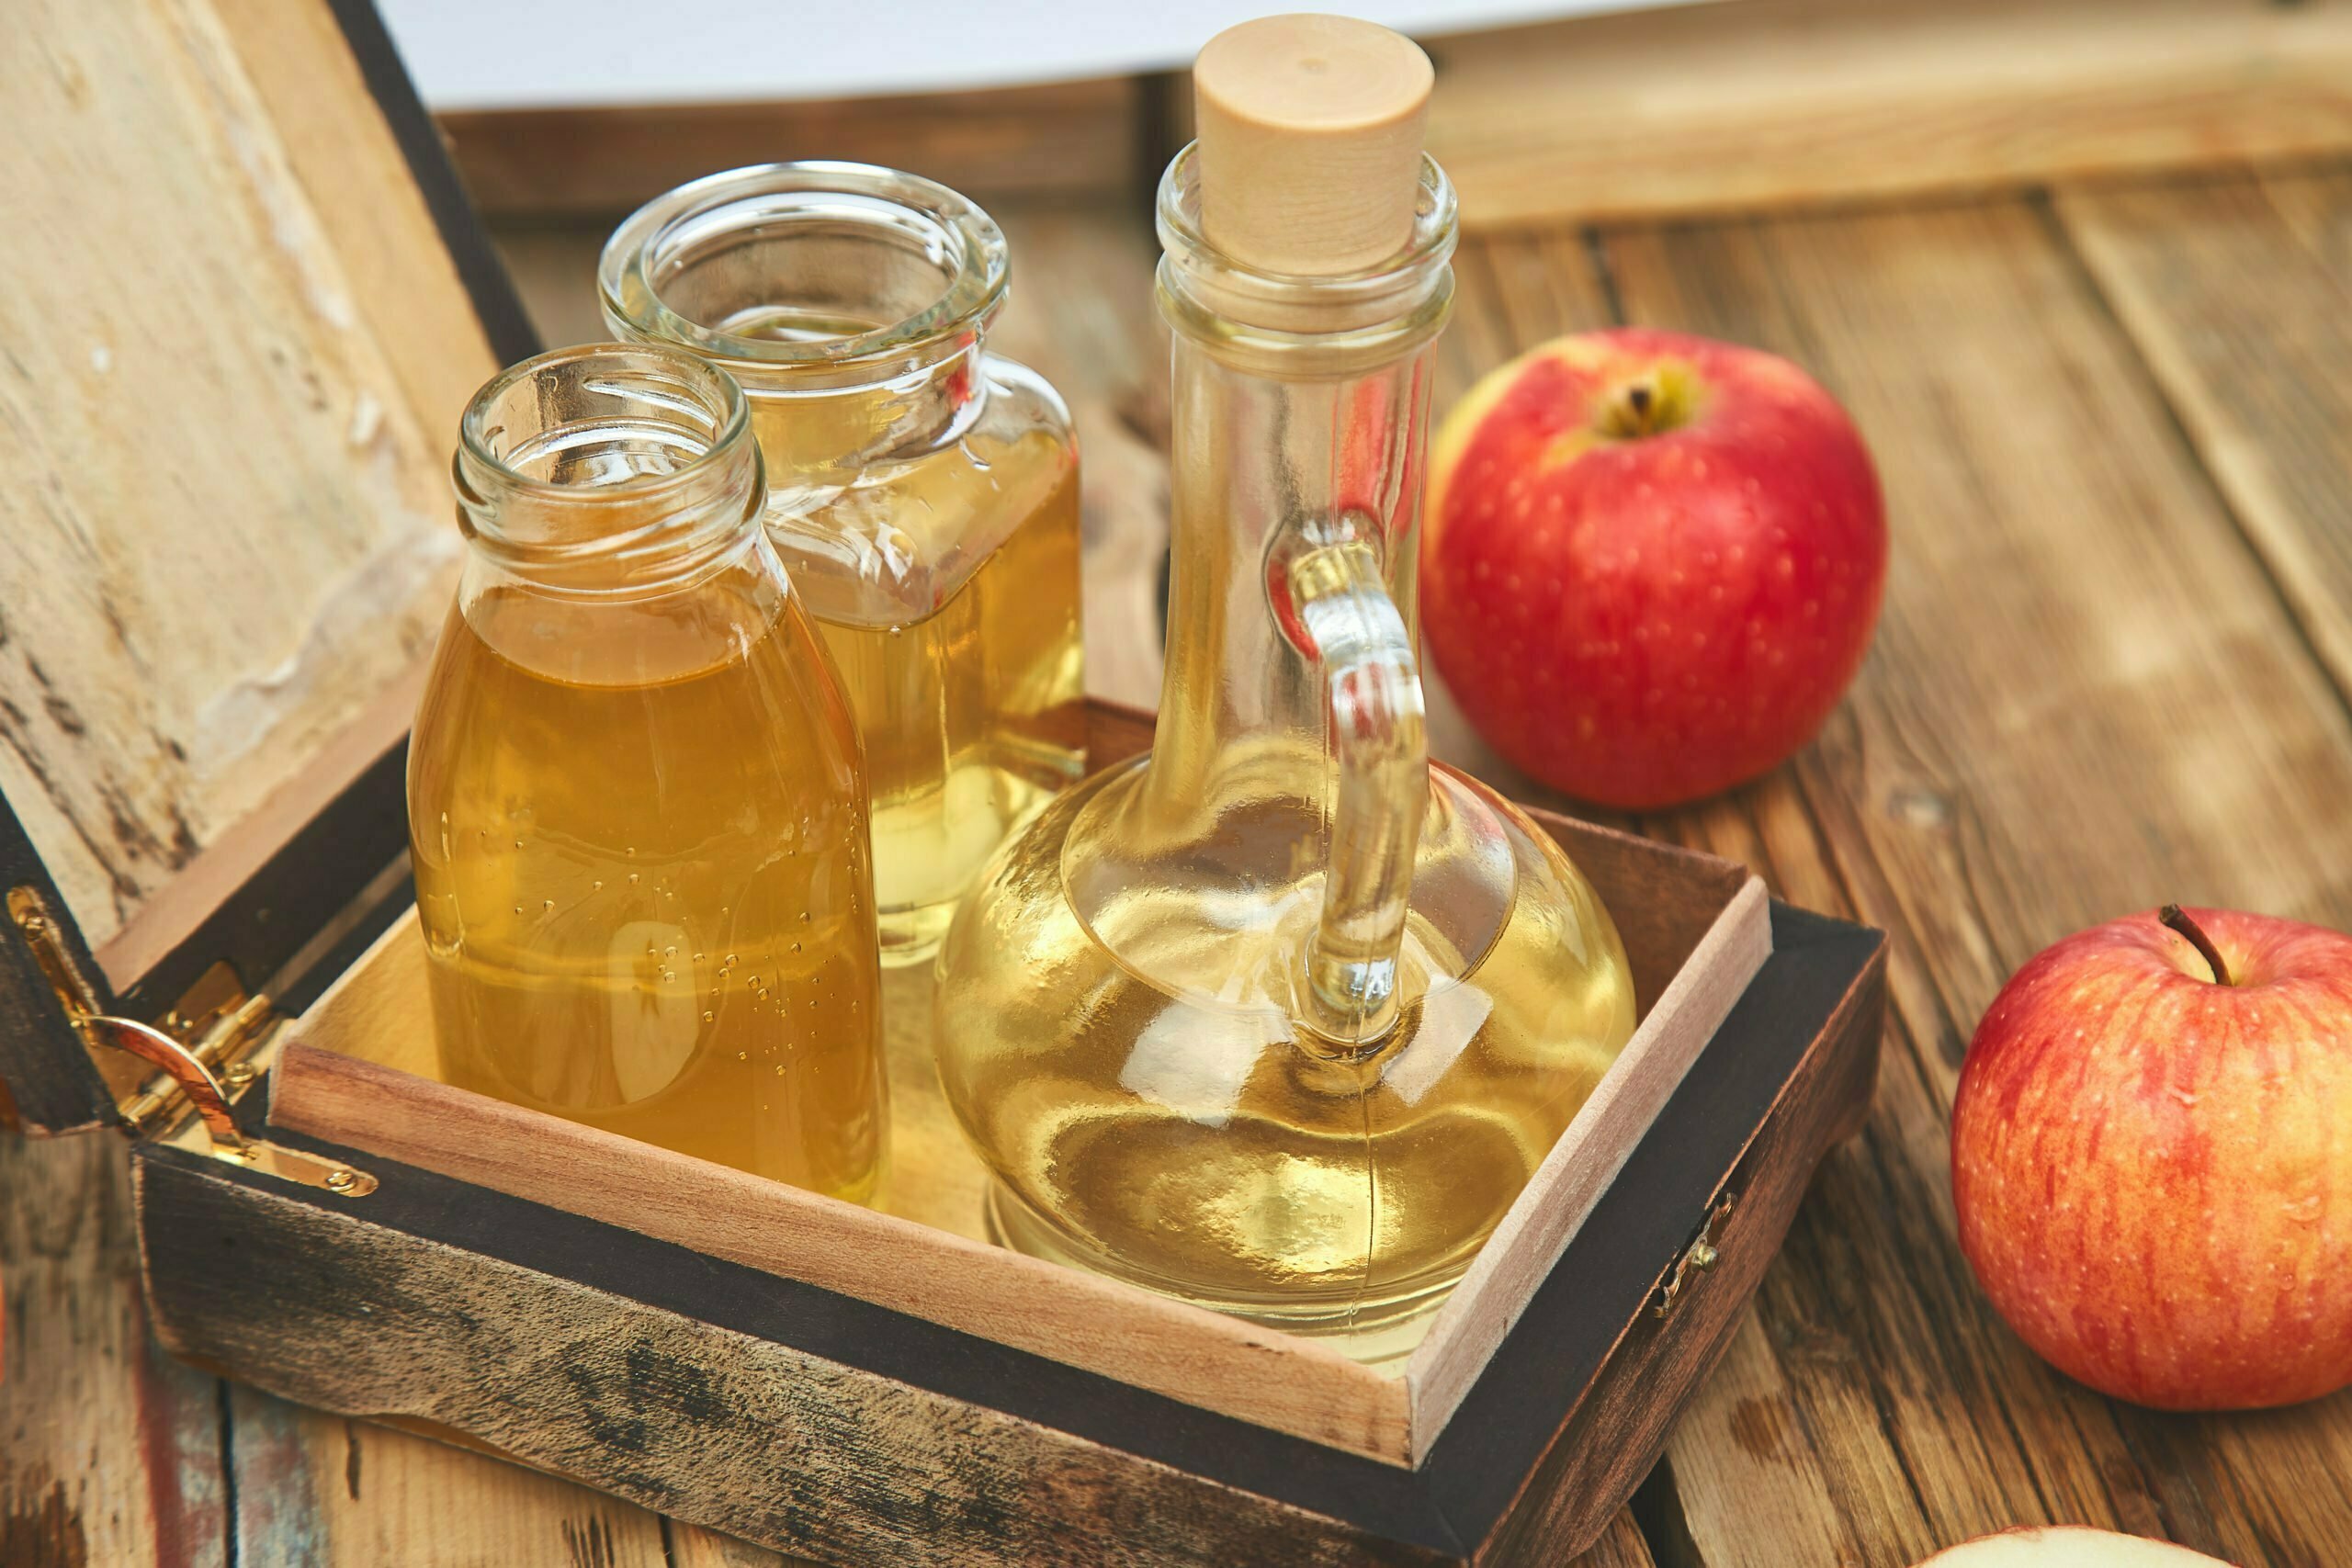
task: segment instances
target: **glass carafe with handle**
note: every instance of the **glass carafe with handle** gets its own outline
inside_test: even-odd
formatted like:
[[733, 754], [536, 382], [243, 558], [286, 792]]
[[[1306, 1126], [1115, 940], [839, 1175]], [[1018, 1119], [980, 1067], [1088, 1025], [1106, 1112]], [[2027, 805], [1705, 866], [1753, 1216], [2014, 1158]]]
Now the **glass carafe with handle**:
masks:
[[[1515, 808], [1467, 776], [1427, 760], [1414, 635], [1414, 576], [1431, 346], [1450, 310], [1454, 200], [1442, 172], [1419, 154], [1416, 117], [1388, 150], [1394, 227], [1331, 211], [1298, 239], [1288, 197], [1242, 189], [1262, 166], [1310, 182], [1362, 167], [1344, 142], [1311, 123], [1279, 159], [1251, 160], [1229, 126], [1282, 136], [1292, 84], [1262, 62], [1311, 57], [1404, 97], [1428, 89], [1420, 51], [1386, 30], [1332, 18], [1285, 17], [1234, 28], [1201, 56], [1202, 142], [1174, 161], [1161, 187], [1159, 303], [1173, 330], [1173, 539], [1166, 671], [1153, 750], [1081, 784], [1006, 846], [952, 927], [941, 957], [935, 1027], [944, 1093], [991, 1171], [990, 1224], [1002, 1241], [1204, 1305], [1333, 1341], [1375, 1363], [1403, 1355], [1632, 1033], [1634, 998], [1611, 918], [1561, 849]], [[1250, 68], [1218, 59], [1231, 40]]]

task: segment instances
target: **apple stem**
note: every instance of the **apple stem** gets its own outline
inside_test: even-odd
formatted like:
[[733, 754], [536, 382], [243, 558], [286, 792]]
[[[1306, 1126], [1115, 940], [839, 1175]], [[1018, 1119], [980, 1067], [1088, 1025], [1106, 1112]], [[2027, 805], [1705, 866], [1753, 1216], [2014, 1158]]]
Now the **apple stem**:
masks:
[[2159, 910], [2159, 919], [2165, 926], [2190, 942], [2210, 965], [2215, 984], [2227, 987], [2233, 984], [2229, 972], [2218, 950], [2201, 928], [2177, 905], [2168, 904]]
[[1642, 440], [1689, 424], [1694, 413], [1695, 375], [1688, 366], [1665, 363], [1609, 386], [1590, 412], [1594, 433], [1612, 441]]

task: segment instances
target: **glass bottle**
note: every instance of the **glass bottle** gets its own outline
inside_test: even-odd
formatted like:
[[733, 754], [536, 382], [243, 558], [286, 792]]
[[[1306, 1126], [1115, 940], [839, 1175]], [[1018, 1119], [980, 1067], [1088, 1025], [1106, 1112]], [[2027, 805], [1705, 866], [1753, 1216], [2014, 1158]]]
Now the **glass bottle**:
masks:
[[907, 964], [932, 954], [957, 901], [1006, 833], [1083, 771], [1078, 457], [1066, 408], [1041, 376], [985, 348], [984, 333], [1006, 296], [1009, 260], [1001, 233], [983, 211], [944, 186], [902, 173], [851, 163], [797, 163], [739, 169], [690, 183], [650, 202], [617, 229], [602, 254], [599, 286], [606, 321], [624, 339], [676, 344], [725, 368], [744, 386], [770, 479], [770, 536], [834, 658], [865, 740], [885, 964]]
[[992, 1174], [990, 1224], [1006, 1244], [1337, 1345], [1375, 1364], [1403, 1356], [1631, 1033], [1635, 1006], [1624, 953], [1609, 913], [1553, 840], [1476, 781], [1427, 759], [1414, 643], [1414, 578], [1431, 345], [1451, 308], [1454, 198], [1414, 141], [1408, 238], [1372, 265], [1312, 277], [1248, 267], [1204, 237], [1198, 152], [1179, 155], [1159, 190], [1159, 306], [1173, 330], [1173, 528], [1167, 661], [1153, 750], [1067, 793], [1004, 849], [952, 927], [941, 956], [935, 1037], [944, 1092]]
[[549, 353], [507, 370], [481, 389], [463, 416], [454, 467], [459, 523], [471, 547], [413, 727], [409, 766], [409, 822], [442, 1071], [456, 1085], [853, 1201], [870, 1200], [882, 1175], [887, 1131], [877, 1000], [879, 972], [860, 755], [853, 721], [821, 647], [761, 526], [765, 488], [742, 394], [723, 374], [673, 350], [600, 344]]

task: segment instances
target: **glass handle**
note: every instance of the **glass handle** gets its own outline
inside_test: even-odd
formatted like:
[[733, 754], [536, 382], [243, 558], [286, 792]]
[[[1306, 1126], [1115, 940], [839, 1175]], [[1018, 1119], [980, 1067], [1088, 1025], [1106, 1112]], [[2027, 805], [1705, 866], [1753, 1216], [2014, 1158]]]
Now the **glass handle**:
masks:
[[1360, 535], [1307, 548], [1292, 558], [1287, 575], [1291, 604], [1306, 651], [1323, 673], [1336, 779], [1323, 905], [1306, 959], [1313, 1028], [1337, 1043], [1356, 1048], [1380, 1040], [1396, 1022], [1396, 973], [1418, 844], [1427, 810], [1427, 758], [1423, 694], [1410, 637], [1387, 588], [1376, 550]]

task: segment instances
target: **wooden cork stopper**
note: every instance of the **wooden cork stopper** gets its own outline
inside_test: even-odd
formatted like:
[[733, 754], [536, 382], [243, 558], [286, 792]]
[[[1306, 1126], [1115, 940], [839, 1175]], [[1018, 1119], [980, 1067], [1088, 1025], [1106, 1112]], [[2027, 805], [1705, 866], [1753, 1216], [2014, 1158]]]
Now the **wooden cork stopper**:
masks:
[[1367, 269], [1404, 249], [1414, 229], [1425, 122], [1434, 70], [1419, 45], [1382, 26], [1351, 18], [1319, 15], [1283, 15], [1242, 23], [1216, 35], [1198, 55], [1194, 73], [1202, 231], [1211, 245], [1250, 268], [1265, 271], [1326, 276]]

